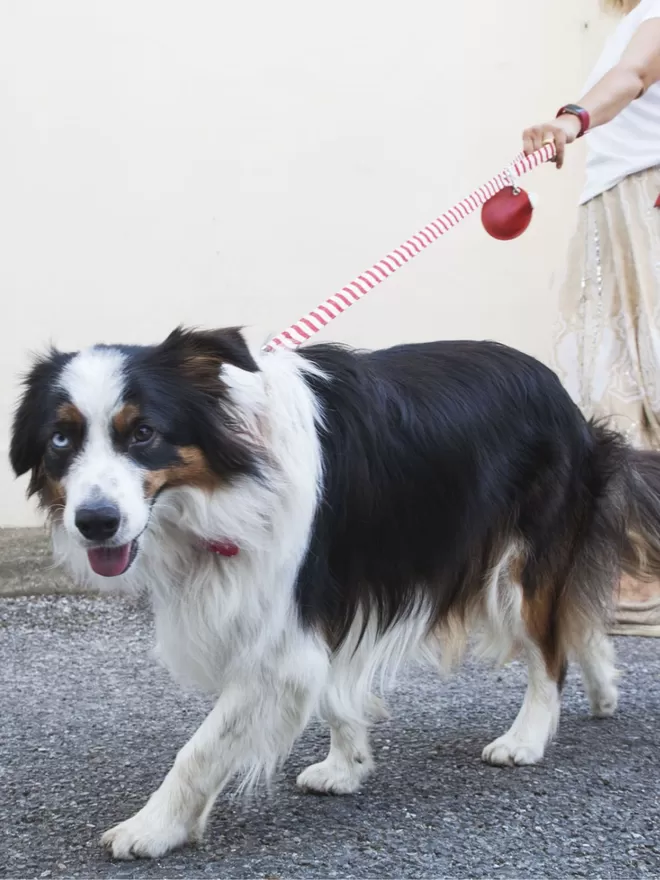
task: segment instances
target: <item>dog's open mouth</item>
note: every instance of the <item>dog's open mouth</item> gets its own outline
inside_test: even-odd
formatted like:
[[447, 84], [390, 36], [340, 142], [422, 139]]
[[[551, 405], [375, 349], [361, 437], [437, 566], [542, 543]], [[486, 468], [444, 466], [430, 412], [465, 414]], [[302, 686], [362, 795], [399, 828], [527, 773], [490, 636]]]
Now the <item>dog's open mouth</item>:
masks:
[[105, 546], [88, 549], [87, 553], [90, 566], [95, 573], [104, 577], [116, 577], [125, 573], [133, 562], [137, 554], [138, 544], [135, 540], [129, 543], [119, 546]]

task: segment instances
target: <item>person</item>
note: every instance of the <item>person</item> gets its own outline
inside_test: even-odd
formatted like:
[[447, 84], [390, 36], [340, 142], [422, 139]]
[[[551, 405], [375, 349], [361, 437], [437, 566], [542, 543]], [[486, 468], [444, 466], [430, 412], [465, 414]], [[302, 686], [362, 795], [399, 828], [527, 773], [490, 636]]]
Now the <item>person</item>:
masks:
[[[586, 179], [580, 202], [577, 230], [571, 242], [559, 296], [559, 316], [553, 340], [552, 365], [572, 397], [587, 417], [606, 418], [637, 447], [660, 450], [660, 0], [604, 0], [621, 18], [594, 69], [577, 104], [563, 107], [555, 119], [525, 129], [522, 143], [527, 154], [554, 140], [558, 170], [565, 164], [567, 146], [586, 134], [587, 152]], [[660, 636], [660, 584], [622, 583], [617, 619], [621, 628]]]

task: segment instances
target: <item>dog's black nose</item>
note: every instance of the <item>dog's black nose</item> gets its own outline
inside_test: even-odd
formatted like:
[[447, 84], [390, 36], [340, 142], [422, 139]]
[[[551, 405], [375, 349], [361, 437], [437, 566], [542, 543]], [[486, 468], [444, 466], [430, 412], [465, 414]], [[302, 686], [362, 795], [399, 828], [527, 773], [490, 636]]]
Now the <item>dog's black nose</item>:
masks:
[[77, 509], [75, 516], [75, 525], [83, 536], [90, 541], [103, 541], [112, 538], [118, 530], [121, 518], [120, 512], [117, 506], [104, 500], [89, 503]]

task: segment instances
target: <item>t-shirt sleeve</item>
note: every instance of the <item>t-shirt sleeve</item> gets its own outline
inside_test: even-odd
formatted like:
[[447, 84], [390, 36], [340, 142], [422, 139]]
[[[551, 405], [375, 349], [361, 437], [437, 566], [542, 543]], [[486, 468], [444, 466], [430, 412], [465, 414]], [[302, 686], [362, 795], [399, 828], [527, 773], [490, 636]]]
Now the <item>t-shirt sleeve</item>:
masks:
[[640, 22], [640, 24], [648, 20], [656, 18], [660, 18], [660, 0], [653, 0], [653, 2], [648, 3], [647, 6], [649, 8], [644, 9]]

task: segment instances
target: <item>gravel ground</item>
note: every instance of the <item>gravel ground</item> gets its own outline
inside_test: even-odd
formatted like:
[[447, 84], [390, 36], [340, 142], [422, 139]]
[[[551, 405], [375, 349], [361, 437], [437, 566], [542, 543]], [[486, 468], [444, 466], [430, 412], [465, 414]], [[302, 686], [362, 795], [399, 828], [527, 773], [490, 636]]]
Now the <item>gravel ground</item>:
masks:
[[447, 682], [426, 671], [406, 674], [389, 701], [394, 720], [378, 725], [373, 736], [377, 770], [360, 794], [346, 798], [325, 798], [299, 794], [294, 783], [296, 772], [325, 755], [327, 732], [314, 724], [300, 740], [270, 795], [263, 793], [248, 803], [220, 798], [203, 844], [152, 862], [112, 863], [97, 845], [101, 830], [133, 813], [158, 784], [175, 755], [210, 706], [207, 699], [181, 692], [151, 658], [151, 621], [147, 612], [127, 600], [43, 596], [0, 600], [0, 668], [2, 672], [3, 733], [0, 739], [0, 828], [0, 876], [28, 878], [84, 877], [133, 878], [290, 878], [584, 877], [623, 878], [660, 875], [658, 756], [660, 749], [660, 641], [622, 638], [617, 645], [623, 674], [621, 711], [610, 721], [592, 722], [574, 670], [568, 677], [560, 733], [541, 767], [503, 770], [483, 765], [478, 758], [483, 745], [504, 731], [517, 711], [524, 687], [524, 672], [516, 663], [497, 673], [469, 665]]

